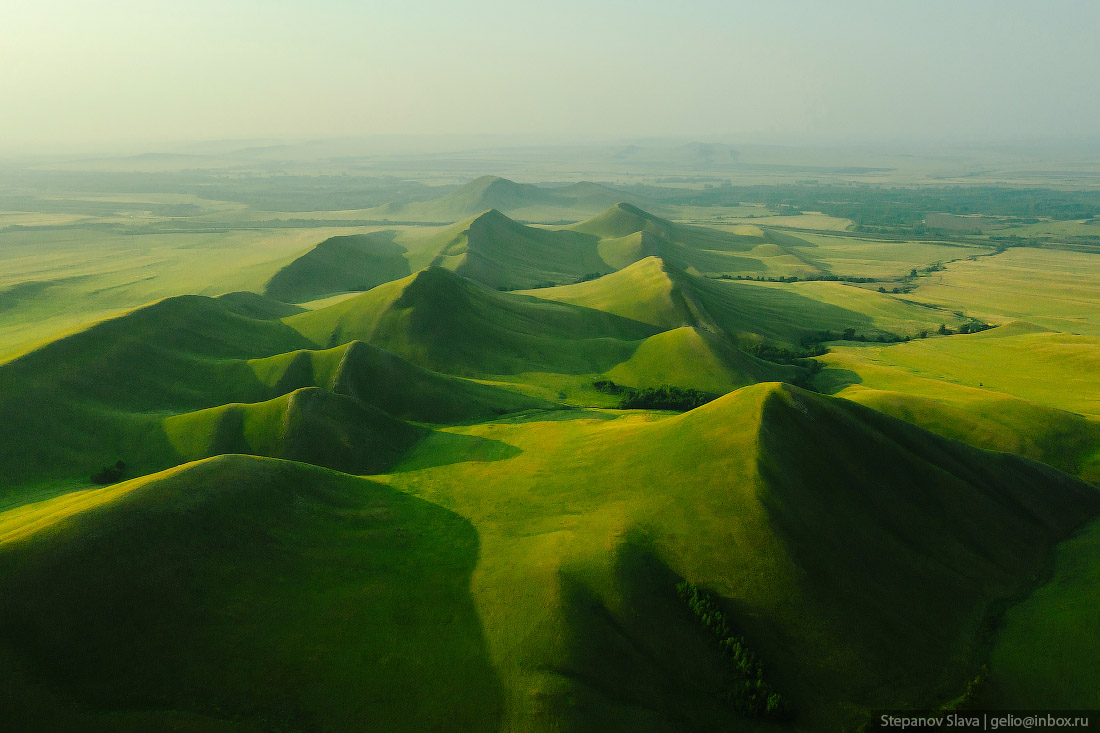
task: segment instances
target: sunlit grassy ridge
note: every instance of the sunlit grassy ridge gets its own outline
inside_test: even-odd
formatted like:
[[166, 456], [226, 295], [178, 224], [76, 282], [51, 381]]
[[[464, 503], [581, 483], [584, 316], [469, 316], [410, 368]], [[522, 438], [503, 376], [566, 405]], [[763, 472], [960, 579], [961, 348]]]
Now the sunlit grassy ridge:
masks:
[[[482, 536], [483, 558], [473, 579], [473, 590], [486, 625], [490, 651], [508, 691], [511, 722], [565, 718], [569, 726], [614, 719], [654, 729], [677, 729], [668, 716], [683, 715], [691, 728], [717, 713], [703, 702], [689, 714], [677, 700], [680, 669], [665, 641], [679, 622], [653, 578], [682, 576], [722, 595], [775, 676], [776, 684], [794, 699], [810, 728], [857, 722], [858, 710], [899, 704], [935, 704], [954, 695], [978, 664], [980, 631], [993, 601], [1027, 586], [1041, 553], [1097, 507], [1093, 490], [1040, 465], [963, 447], [861, 407], [788, 388], [762, 385], [741, 390], [682, 416], [658, 421], [593, 416], [582, 420], [530, 421], [465, 428], [462, 432], [517, 446], [515, 458], [419, 468], [450, 453], [442, 436], [428, 438], [388, 481], [470, 518]], [[712, 663], [705, 652], [684, 642], [684, 653], [699, 654], [699, 669]], [[895, 683], [884, 689], [880, 679], [888, 672]], [[646, 615], [668, 614], [664, 623]]]
[[[301, 454], [302, 445], [274, 447], [274, 437], [260, 442], [248, 451], [305, 458], [326, 453], [325, 443], [344, 444], [347, 430], [375, 407], [399, 417], [426, 422], [466, 421], [547, 404], [503, 389], [440, 375], [362, 343], [352, 343], [327, 352], [313, 350], [317, 345], [277, 319], [289, 308], [254, 295], [238, 298], [181, 297], [165, 300], [58, 340], [0, 367], [0, 401], [5, 419], [0, 426], [0, 442], [9, 447], [5, 453], [2, 492], [17, 484], [42, 478], [86, 479], [102, 467], [123, 459], [132, 475], [160, 469], [182, 461], [220, 451], [244, 452], [252, 442], [230, 426], [246, 412], [268, 414], [261, 409], [242, 407], [203, 413], [210, 420], [176, 424], [173, 440], [165, 431], [164, 417], [240, 403], [259, 403], [310, 386], [346, 396], [356, 404], [314, 396], [300, 404], [313, 406], [318, 398], [344, 418], [315, 420], [304, 431], [308, 434], [324, 426], [327, 439], [304, 437], [313, 447]], [[284, 403], [269, 403], [268, 429], [275, 430], [280, 420]], [[201, 427], [205, 427], [192, 446], [181, 438]], [[329, 458], [317, 462], [350, 467], [344, 458]], [[375, 471], [386, 462], [356, 464]], [[348, 455], [359, 447], [332, 449]], [[49, 436], [49, 440], [28, 440], [26, 436]], [[266, 316], [260, 319], [242, 315], [242, 311]], [[208, 434], [215, 426], [229, 433]], [[317, 418], [321, 414], [311, 409], [304, 412]]]
[[222, 454], [239, 453], [295, 460], [357, 474], [381, 473], [394, 465], [403, 453], [427, 433], [349, 396], [332, 393], [317, 387], [306, 387], [265, 402], [246, 404], [230, 404], [166, 418], [165, 429], [169, 442], [182, 459], [190, 461]]
[[336, 393], [348, 395], [399, 418], [431, 423], [450, 423], [490, 417], [510, 412], [548, 406], [547, 403], [503, 389], [437, 373], [411, 363], [389, 352], [359, 341], [325, 350], [302, 350], [251, 361], [250, 366], [262, 382], [278, 393], [309, 386], [318, 386]]
[[[773, 681], [796, 706], [801, 727], [817, 729], [858, 723], [868, 709], [901, 704], [934, 704], [955, 694], [980, 661], [980, 638], [993, 606], [1028, 586], [1047, 549], [1100, 506], [1095, 491], [1036, 463], [967, 448], [855, 405], [776, 385], [758, 384], [679, 417], [579, 415], [564, 419], [525, 419], [450, 429], [428, 436], [385, 481], [401, 492], [300, 464], [236, 456], [217, 458], [84, 495], [74, 514], [66, 496], [0, 516], [0, 623], [9, 719], [91, 725], [109, 720], [130, 728], [185, 724], [202, 731], [219, 725], [415, 729], [426, 726], [583, 730], [625, 726], [668, 731], [754, 723], [737, 717], [716, 695], [728, 682], [726, 664], [674, 593], [679, 577], [711, 590], [761, 657]], [[101, 581], [111, 583], [111, 594], [92, 593]]]
[[428, 268], [406, 279], [387, 284], [325, 309], [288, 318], [285, 322], [316, 343], [329, 346], [360, 339], [438, 371], [462, 374], [502, 374], [527, 371], [554, 371], [570, 373], [598, 373], [626, 359], [640, 340], [658, 331], [652, 326], [598, 311], [509, 293], [501, 293], [440, 268]]
[[648, 257], [608, 276], [582, 283], [527, 292], [540, 298], [561, 301], [623, 316], [664, 328], [698, 326], [722, 334], [736, 342], [751, 343], [765, 340], [797, 350], [806, 339], [819, 339], [823, 331], [838, 336], [850, 327], [854, 334], [874, 338], [881, 336], [913, 336], [936, 329], [942, 322], [954, 327], [966, 320], [956, 314], [916, 304], [891, 295], [831, 282], [769, 283], [716, 280], [688, 274], [655, 257]]

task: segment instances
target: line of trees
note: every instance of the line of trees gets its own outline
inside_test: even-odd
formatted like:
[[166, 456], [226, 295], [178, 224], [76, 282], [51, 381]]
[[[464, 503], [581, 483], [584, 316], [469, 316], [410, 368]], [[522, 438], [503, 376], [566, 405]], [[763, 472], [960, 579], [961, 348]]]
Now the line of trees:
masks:
[[715, 639], [724, 656], [729, 659], [737, 680], [722, 696], [738, 710], [751, 717], [781, 720], [789, 718], [794, 714], [790, 704], [765, 678], [762, 665], [757, 654], [749, 648], [743, 637], [732, 632], [723, 613], [711, 595], [688, 581], [682, 581], [676, 585], [677, 593], [701, 624]]
[[595, 389], [606, 394], [616, 395], [620, 397], [619, 409], [644, 409], [688, 411], [714, 400], [718, 396], [691, 388], [681, 388], [669, 385], [663, 385], [659, 387], [637, 389], [619, 385], [610, 380], [598, 380], [592, 383]]

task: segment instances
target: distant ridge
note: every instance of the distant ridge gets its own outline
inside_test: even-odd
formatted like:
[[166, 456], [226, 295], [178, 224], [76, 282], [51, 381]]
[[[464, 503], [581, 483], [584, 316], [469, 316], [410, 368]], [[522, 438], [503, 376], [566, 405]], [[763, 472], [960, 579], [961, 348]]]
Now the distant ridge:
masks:
[[492, 209], [456, 225], [448, 231], [449, 237], [433, 263], [448, 268], [466, 277], [498, 289], [528, 288], [574, 281], [584, 276], [608, 273], [612, 269], [599, 257], [597, 240], [593, 237], [566, 230], [551, 230], [525, 226], [514, 221], [498, 210]]
[[470, 217], [491, 209], [496, 209], [511, 217], [532, 221], [555, 222], [581, 219], [603, 209], [624, 198], [624, 194], [598, 183], [582, 182], [559, 187], [548, 187], [519, 183], [500, 177], [487, 175], [478, 178], [437, 199], [403, 204], [388, 204], [368, 211], [368, 215], [396, 220], [425, 221], [453, 221]]

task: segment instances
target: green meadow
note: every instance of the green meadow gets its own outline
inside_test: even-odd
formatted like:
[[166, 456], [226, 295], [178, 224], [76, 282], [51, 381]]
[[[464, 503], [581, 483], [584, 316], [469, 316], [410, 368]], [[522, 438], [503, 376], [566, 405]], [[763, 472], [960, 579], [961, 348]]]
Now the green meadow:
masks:
[[1100, 695], [1095, 613], [1100, 492], [1100, 283], [1077, 197], [1034, 223], [1023, 222], [1019, 193], [771, 182], [767, 186], [547, 176], [542, 184], [440, 171], [366, 176], [209, 167], [149, 159], [129, 168], [42, 174], [54, 188], [0, 188], [0, 729], [24, 730], [209, 731], [448, 730], [857, 731], [879, 710], [1096, 708]]

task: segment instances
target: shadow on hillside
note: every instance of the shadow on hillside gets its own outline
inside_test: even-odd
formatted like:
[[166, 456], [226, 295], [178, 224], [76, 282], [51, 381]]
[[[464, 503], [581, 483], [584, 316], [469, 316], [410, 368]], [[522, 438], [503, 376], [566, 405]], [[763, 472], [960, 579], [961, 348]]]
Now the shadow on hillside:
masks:
[[520, 448], [498, 440], [457, 433], [439, 431], [431, 434], [410, 451], [404, 460], [392, 469], [391, 473], [401, 473], [465, 462], [492, 462], [506, 460], [519, 455], [523, 452]]
[[0, 666], [9, 695], [0, 695], [0, 716], [14, 729], [170, 729], [182, 716], [200, 724], [195, 729], [221, 728], [227, 719], [266, 730], [351, 730], [368, 720], [380, 730], [495, 730], [500, 724], [503, 689], [492, 664], [469, 582], [480, 555], [480, 539], [469, 521], [437, 505], [372, 482], [322, 472], [299, 465], [234, 457], [209, 462], [157, 482], [138, 494], [65, 520], [50, 531], [0, 549]]
[[833, 394], [847, 387], [862, 383], [862, 377], [855, 371], [828, 366], [814, 376], [813, 383], [819, 392], [826, 394]]

